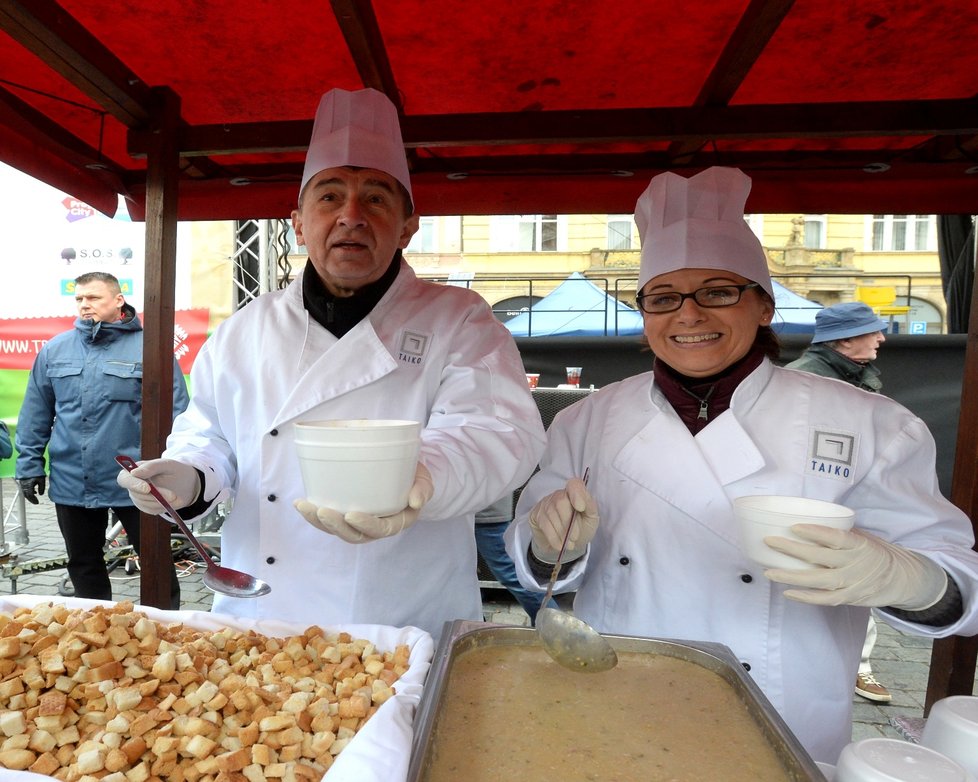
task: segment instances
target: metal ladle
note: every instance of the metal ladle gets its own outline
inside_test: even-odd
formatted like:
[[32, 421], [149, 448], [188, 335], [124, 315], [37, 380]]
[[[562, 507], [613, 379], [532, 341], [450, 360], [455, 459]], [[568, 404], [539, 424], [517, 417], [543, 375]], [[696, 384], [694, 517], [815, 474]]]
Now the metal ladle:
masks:
[[[246, 598], [257, 597], [270, 593], [271, 587], [265, 582], [248, 574], [218, 565], [207, 550], [194, 535], [178, 513], [149, 480], [140, 478], [146, 483], [151, 493], [169, 515], [167, 520], [175, 523], [201, 556], [206, 568], [202, 581], [204, 585], [213, 591], [233, 597]], [[125, 469], [131, 473], [138, 466], [134, 460], [124, 455], [118, 455], [115, 460]]]
[[[608, 641], [588, 624], [568, 613], [548, 606], [559, 571], [571, 529], [578, 518], [579, 513], [575, 512], [566, 531], [553, 568], [543, 604], [536, 616], [536, 627], [540, 640], [550, 657], [562, 666], [577, 672], [602, 672], [614, 668], [618, 661], [617, 654]], [[587, 483], [588, 471], [585, 471], [583, 481]]]

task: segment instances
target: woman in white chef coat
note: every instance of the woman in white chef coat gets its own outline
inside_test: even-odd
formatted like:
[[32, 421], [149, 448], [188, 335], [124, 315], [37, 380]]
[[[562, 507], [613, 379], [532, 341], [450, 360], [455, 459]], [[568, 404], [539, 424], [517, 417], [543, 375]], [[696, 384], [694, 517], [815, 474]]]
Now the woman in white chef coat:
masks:
[[[851, 738], [852, 688], [871, 606], [899, 630], [931, 637], [978, 632], [978, 562], [970, 520], [939, 494], [934, 466], [935, 445], [923, 422], [892, 400], [834, 381], [774, 365], [778, 344], [769, 326], [776, 312], [765, 253], [742, 217], [751, 180], [738, 170], [713, 168], [688, 179], [669, 173], [655, 177], [637, 204], [636, 219], [643, 239], [638, 302], [644, 313], [645, 335], [655, 356], [653, 371], [608, 386], [556, 416], [540, 468], [522, 494], [507, 542], [524, 585], [543, 589], [574, 510], [580, 514], [569, 535], [569, 563], [563, 567], [556, 591], [576, 591], [574, 612], [601, 632], [717, 642], [728, 645], [815, 759], [832, 764]], [[846, 533], [815, 525], [792, 527], [807, 543], [768, 538], [770, 547], [823, 567], [809, 570], [764, 570], [740, 553], [731, 500], [758, 493], [803, 496], [844, 504], [856, 511], [856, 529]], [[587, 488], [580, 478], [589, 469]]]
[[[175, 422], [163, 456], [118, 476], [137, 506], [149, 513], [161, 512], [144, 479], [151, 479], [188, 521], [197, 518], [230, 494], [234, 503], [221, 531], [222, 565], [260, 577], [272, 587], [268, 595], [253, 600], [215, 595], [213, 610], [234, 615], [320, 625], [353, 623], [419, 627], [438, 637], [446, 620], [482, 618], [474, 533], [474, 513], [523, 483], [535, 466], [545, 440], [542, 423], [527, 386], [521, 359], [511, 336], [476, 292], [420, 281], [400, 256], [418, 226], [396, 108], [382, 93], [370, 89], [351, 92], [333, 89], [324, 96], [317, 112], [293, 223], [299, 243], [306, 246], [310, 261], [287, 289], [264, 294], [219, 326], [194, 362], [190, 407]], [[422, 422], [420, 460], [407, 508], [388, 517], [341, 513], [305, 502], [293, 430], [296, 421], [332, 418], [397, 418]]]

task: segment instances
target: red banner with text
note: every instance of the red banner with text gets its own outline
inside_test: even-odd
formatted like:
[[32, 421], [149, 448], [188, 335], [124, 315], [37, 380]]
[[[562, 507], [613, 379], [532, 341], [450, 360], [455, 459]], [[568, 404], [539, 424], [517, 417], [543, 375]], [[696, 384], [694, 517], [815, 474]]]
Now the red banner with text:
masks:
[[[0, 370], [11, 369], [31, 369], [41, 347], [55, 335], [73, 328], [76, 317], [70, 316], [55, 317], [0, 319]], [[173, 347], [174, 353], [184, 374], [189, 374], [193, 362], [207, 337], [209, 314], [208, 309], [176, 310], [174, 328]]]

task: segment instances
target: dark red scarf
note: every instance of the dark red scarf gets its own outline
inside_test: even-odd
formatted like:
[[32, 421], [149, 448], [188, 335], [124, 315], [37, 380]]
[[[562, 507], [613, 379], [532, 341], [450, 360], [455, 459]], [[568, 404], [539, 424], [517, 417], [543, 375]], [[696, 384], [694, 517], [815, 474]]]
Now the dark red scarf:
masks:
[[732, 396], [739, 384], [761, 364], [765, 355], [763, 349], [755, 345], [744, 357], [719, 373], [705, 378], [693, 378], [681, 374], [657, 357], [653, 364], [655, 382], [692, 434], [696, 434], [729, 407]]

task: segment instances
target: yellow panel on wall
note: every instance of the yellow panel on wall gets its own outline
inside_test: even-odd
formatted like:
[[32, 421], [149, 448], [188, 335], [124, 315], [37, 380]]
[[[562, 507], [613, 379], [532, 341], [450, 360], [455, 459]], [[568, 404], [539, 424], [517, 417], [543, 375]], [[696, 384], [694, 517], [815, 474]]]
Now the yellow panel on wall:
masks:
[[876, 307], [892, 305], [896, 298], [896, 291], [895, 287], [889, 286], [857, 286], [855, 292], [857, 300], [862, 302], [872, 307]]

